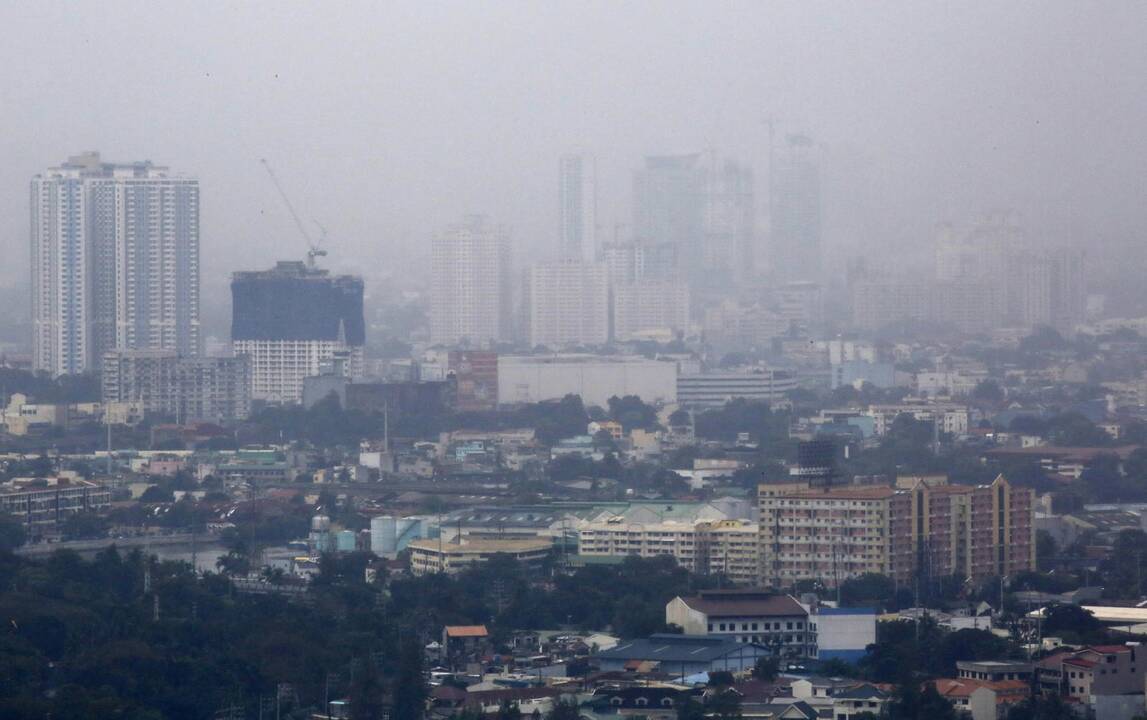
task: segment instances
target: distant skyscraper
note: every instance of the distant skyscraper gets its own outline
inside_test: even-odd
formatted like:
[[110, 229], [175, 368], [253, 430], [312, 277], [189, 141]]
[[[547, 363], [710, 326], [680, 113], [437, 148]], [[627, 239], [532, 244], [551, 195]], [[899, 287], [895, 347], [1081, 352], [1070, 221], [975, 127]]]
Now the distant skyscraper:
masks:
[[512, 304], [510, 248], [509, 236], [504, 228], [492, 225], [483, 216], [470, 216], [461, 224], [450, 228], [432, 240], [430, 318], [431, 342], [436, 344], [455, 345], [466, 341], [477, 344], [510, 339], [511, 333], [511, 312]]
[[253, 399], [279, 403], [298, 403], [302, 401], [303, 378], [316, 375], [334, 359], [353, 380], [362, 376], [365, 327], [363, 304], [363, 282], [361, 278], [347, 275], [331, 276], [328, 271], [314, 268], [300, 261], [280, 261], [272, 270], [234, 273], [232, 280], [232, 344], [234, 355], [248, 355]]
[[753, 262], [752, 242], [754, 229], [753, 175], [751, 170], [731, 160], [720, 160], [715, 152], [704, 154], [645, 157], [645, 165], [634, 174], [634, 241], [643, 246], [666, 244], [674, 246], [684, 274], [697, 287], [708, 285], [720, 286], [739, 279], [752, 270]]
[[634, 238], [639, 244], [669, 243], [679, 248], [679, 258], [685, 268], [700, 268], [705, 219], [705, 207], [706, 171], [700, 154], [646, 157], [644, 166], [634, 173]]
[[33, 178], [31, 185], [31, 232], [33, 339], [33, 368], [55, 375], [86, 372], [98, 364], [107, 350], [172, 349], [185, 356], [199, 353], [199, 187], [196, 179], [170, 175], [168, 169], [143, 162], [122, 164], [101, 162], [98, 152], [77, 155]]
[[542, 345], [553, 348], [571, 344], [601, 345], [609, 341], [609, 288], [607, 268], [604, 264], [579, 262], [570, 260], [539, 264], [530, 268], [526, 278], [525, 303], [528, 317], [527, 322], [528, 341], [531, 346]]
[[819, 167], [815, 155], [816, 150], [812, 139], [799, 135], [789, 135], [784, 147], [775, 153], [771, 192], [771, 225], [774, 274], [782, 281], [803, 280], [820, 281], [822, 268], [821, 217], [821, 188]]
[[752, 273], [754, 262], [753, 242], [754, 230], [754, 184], [752, 170], [731, 160], [719, 162], [715, 155], [710, 159], [705, 187], [704, 232], [702, 251], [702, 262], [705, 272], [702, 278], [716, 285], [724, 286], [731, 280], [739, 280]]
[[559, 164], [559, 259], [593, 262], [597, 250], [596, 231], [596, 183], [594, 158], [586, 155], [566, 155], [561, 158]]

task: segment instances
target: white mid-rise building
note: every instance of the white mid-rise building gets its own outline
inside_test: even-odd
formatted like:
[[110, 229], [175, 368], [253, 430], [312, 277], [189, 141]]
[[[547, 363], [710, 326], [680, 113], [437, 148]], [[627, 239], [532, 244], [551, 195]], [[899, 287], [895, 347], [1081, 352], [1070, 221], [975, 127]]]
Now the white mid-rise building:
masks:
[[792, 372], [775, 370], [757, 370], [752, 372], [728, 372], [682, 375], [677, 378], [677, 400], [682, 406], [699, 407], [719, 407], [734, 399], [764, 402], [774, 402], [785, 398], [786, 394], [799, 386], [796, 376]]
[[454, 345], [466, 342], [477, 345], [509, 339], [511, 335], [511, 264], [509, 235], [505, 228], [491, 224], [483, 216], [470, 216], [462, 223], [448, 229], [433, 239], [431, 249], [430, 336], [433, 344]]
[[526, 278], [525, 299], [528, 341], [531, 346], [541, 345], [554, 348], [566, 345], [603, 345], [609, 341], [609, 300], [607, 271], [603, 264], [574, 261], [559, 261], [536, 265], [530, 268]]
[[89, 151], [35, 176], [31, 184], [31, 263], [34, 369], [56, 375], [86, 372], [99, 364], [104, 352], [113, 350], [164, 349], [194, 356], [200, 352], [199, 301], [199, 184], [195, 179], [170, 174], [167, 168], [147, 162], [103, 163], [98, 153]]
[[655, 334], [672, 335], [686, 331], [689, 327], [690, 309], [690, 293], [688, 285], [684, 281], [676, 279], [646, 279], [630, 282], [617, 283], [613, 287], [613, 326], [614, 338], [619, 341], [641, 339]]

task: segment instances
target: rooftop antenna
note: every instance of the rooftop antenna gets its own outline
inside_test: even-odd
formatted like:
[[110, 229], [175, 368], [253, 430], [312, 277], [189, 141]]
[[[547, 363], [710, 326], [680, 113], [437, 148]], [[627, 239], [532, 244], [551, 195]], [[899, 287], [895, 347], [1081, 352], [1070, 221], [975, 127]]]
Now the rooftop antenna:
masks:
[[292, 218], [299, 232], [307, 243], [308, 247], [307, 256], [307, 267], [313, 270], [315, 266], [315, 258], [320, 256], [325, 257], [328, 253], [320, 247], [326, 236], [326, 229], [316, 221], [313, 222], [319, 227], [321, 234], [319, 240], [314, 240], [306, 228], [269, 163], [266, 158], [260, 158], [260, 162], [263, 166]]

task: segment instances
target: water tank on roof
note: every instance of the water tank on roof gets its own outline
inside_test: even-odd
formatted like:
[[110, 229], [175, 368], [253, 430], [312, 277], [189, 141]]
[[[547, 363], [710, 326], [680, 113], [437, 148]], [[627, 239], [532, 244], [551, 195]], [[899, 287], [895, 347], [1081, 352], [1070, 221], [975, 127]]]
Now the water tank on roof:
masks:
[[326, 532], [330, 530], [331, 522], [329, 517], [324, 515], [317, 515], [312, 518], [311, 528], [312, 532]]

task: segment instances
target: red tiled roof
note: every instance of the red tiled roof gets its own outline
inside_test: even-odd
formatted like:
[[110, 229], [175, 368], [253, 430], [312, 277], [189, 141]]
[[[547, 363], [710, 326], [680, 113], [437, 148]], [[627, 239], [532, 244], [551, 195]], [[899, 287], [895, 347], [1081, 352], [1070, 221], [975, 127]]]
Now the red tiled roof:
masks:
[[487, 628], [483, 625], [475, 626], [446, 626], [445, 630], [447, 637], [458, 638], [487, 637], [488, 633]]
[[1064, 664], [1074, 665], [1086, 668], [1091, 668], [1098, 664], [1098, 663], [1080, 658], [1075, 657], [1064, 660]]
[[1097, 645], [1093, 646], [1088, 646], [1082, 649], [1080, 652], [1084, 652], [1089, 650], [1103, 654], [1111, 654], [1129, 652], [1131, 651], [1131, 647], [1124, 645]]

